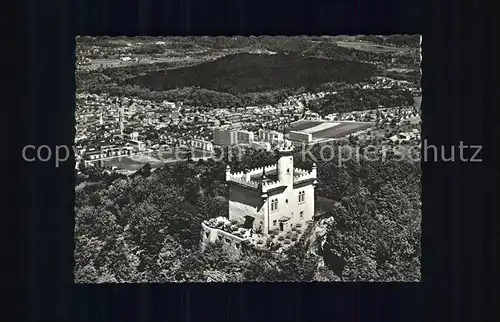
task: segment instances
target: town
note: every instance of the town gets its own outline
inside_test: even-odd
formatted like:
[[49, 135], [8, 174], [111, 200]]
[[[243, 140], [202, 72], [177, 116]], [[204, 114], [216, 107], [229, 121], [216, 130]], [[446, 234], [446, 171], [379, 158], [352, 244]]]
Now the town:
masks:
[[[79, 153], [76, 157], [78, 170], [86, 165], [100, 165], [105, 168], [124, 173], [130, 173], [146, 162], [150, 162], [157, 166], [163, 164], [151, 155], [169, 150], [169, 154], [163, 154], [161, 160], [175, 160], [175, 149], [195, 151], [195, 157], [210, 155], [214, 145], [223, 146], [237, 145], [257, 149], [270, 150], [287, 138], [298, 144], [355, 138], [362, 141], [373, 141], [379, 144], [400, 143], [420, 140], [420, 123], [419, 102], [421, 95], [415, 88], [405, 87], [405, 83], [389, 81], [383, 78], [372, 84], [364, 84], [362, 89], [401, 87], [411, 92], [415, 99], [415, 104], [411, 106], [380, 107], [372, 110], [328, 114], [322, 117], [306, 107], [308, 102], [329, 96], [334, 96], [336, 92], [305, 93], [289, 97], [279, 105], [251, 106], [243, 108], [211, 109], [203, 107], [186, 106], [181, 102], [165, 102], [160, 103], [134, 98], [82, 93], [77, 94], [76, 132], [75, 141]], [[305, 120], [325, 122], [326, 126], [335, 122], [368, 123], [358, 131], [344, 131], [312, 141], [312, 134], [307, 132], [307, 128], [294, 130], [294, 123], [301, 124]]]

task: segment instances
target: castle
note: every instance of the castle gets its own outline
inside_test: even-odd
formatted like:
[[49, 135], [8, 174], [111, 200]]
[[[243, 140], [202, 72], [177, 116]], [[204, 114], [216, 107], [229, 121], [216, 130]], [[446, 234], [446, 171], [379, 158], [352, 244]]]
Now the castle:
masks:
[[247, 241], [256, 246], [265, 246], [273, 242], [284, 241], [285, 244], [292, 244], [298, 240], [306, 227], [312, 222], [314, 214], [314, 190], [317, 183], [317, 171], [315, 163], [310, 171], [294, 168], [293, 147], [289, 141], [285, 141], [277, 150], [278, 160], [275, 165], [263, 167], [236, 173], [231, 173], [230, 167], [226, 167], [226, 180], [229, 191], [229, 218], [220, 217], [211, 219], [202, 223], [202, 245], [218, 240], [237, 249], [241, 248], [241, 243]]

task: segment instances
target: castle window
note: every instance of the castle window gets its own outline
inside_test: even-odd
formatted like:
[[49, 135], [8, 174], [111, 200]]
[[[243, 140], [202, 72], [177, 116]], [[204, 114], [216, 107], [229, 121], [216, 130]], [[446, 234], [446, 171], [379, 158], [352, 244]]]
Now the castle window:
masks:
[[300, 218], [303, 218], [303, 211], [301, 211], [300, 214]]
[[299, 203], [301, 203], [305, 201], [305, 193], [304, 191], [300, 191], [299, 194]]
[[278, 201], [279, 200], [275, 199], [271, 201], [271, 211], [276, 211], [278, 208]]
[[273, 220], [273, 226], [276, 226], [277, 224], [277, 220]]
[[209, 232], [207, 232], [209, 231], [205, 232], [205, 237], [208, 238], [209, 236]]

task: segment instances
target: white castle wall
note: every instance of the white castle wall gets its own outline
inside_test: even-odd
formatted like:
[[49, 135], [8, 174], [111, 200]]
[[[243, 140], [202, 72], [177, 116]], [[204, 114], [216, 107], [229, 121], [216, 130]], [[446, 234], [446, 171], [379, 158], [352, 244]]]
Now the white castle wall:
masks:
[[229, 188], [229, 220], [232, 222], [236, 222], [243, 224], [246, 220], [245, 216], [250, 216], [254, 218], [253, 227], [256, 231], [264, 225], [265, 203], [261, 197], [261, 195], [258, 191], [254, 191], [243, 188], [236, 185], [231, 185]]
[[242, 243], [244, 239], [224, 231], [220, 229], [208, 227], [205, 223], [202, 223], [201, 237], [202, 245], [203, 250], [207, 243], [214, 243], [218, 241], [222, 242], [228, 247], [233, 248], [238, 251], [241, 250]]
[[[302, 224], [303, 227], [308, 220], [313, 220], [314, 212], [314, 186], [311, 184], [300, 187], [296, 187], [287, 194], [279, 193], [269, 195], [268, 201], [269, 203], [273, 200], [278, 199], [278, 211], [269, 211], [269, 230], [280, 230], [280, 224], [279, 220], [283, 217], [287, 217], [291, 218], [284, 224], [283, 230], [287, 231], [298, 224]], [[299, 192], [305, 192], [305, 197], [303, 202], [299, 202]]]

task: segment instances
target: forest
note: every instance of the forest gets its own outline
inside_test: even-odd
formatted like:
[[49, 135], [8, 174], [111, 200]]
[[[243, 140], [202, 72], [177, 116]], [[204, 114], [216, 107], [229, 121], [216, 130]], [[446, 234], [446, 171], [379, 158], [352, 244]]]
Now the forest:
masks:
[[342, 113], [354, 111], [359, 111], [371, 109], [394, 107], [411, 106], [415, 103], [411, 91], [395, 88], [364, 89], [354, 88], [339, 89], [336, 94], [327, 95], [323, 98], [309, 102], [307, 106], [310, 110], [324, 116], [333, 113]]
[[[147, 74], [130, 79], [130, 75], [136, 75], [142, 67], [134, 66], [107, 69], [102, 71], [80, 71], [76, 73], [76, 84], [79, 92], [104, 93], [114, 96], [136, 97], [156, 102], [169, 101], [183, 101], [185, 105], [214, 108], [229, 108], [282, 103], [286, 97], [313, 89], [327, 91], [350, 86], [354, 83], [373, 76], [375, 66], [366, 63], [288, 56], [267, 56], [243, 54], [223, 58], [217, 61], [179, 69], [158, 72], [157, 66], [168, 68], [172, 63], [162, 63], [151, 65], [144, 65], [142, 72]], [[151, 76], [162, 91], [147, 87]], [[307, 88], [302, 84], [310, 84]]]
[[[282, 254], [266, 251], [247, 251], [240, 257], [226, 251], [218, 244], [211, 245], [204, 252], [200, 251], [200, 224], [202, 220], [217, 216], [227, 216], [227, 188], [224, 181], [225, 168], [228, 163], [236, 171], [275, 163], [274, 153], [249, 150], [239, 159], [227, 149], [224, 161], [192, 161], [169, 164], [153, 172], [148, 164], [131, 177], [114, 174], [103, 174], [100, 168], [88, 168], [77, 178], [75, 208], [75, 282], [128, 282], [237, 281], [253, 280], [258, 281], [294, 280], [307, 281], [416, 281], [420, 279], [420, 163], [387, 159], [383, 161], [351, 160], [340, 165], [333, 161], [318, 161], [319, 183], [315, 195], [339, 201], [325, 216], [330, 218], [326, 235], [319, 245], [297, 245]], [[297, 151], [294, 158], [297, 167], [310, 168], [312, 160], [303, 160], [301, 152]], [[312, 155], [318, 158], [320, 150], [319, 145], [312, 150]]]
[[214, 61], [202, 63], [198, 65], [164, 71], [160, 71], [127, 79], [125, 83], [131, 85], [136, 85], [154, 90], [165, 90], [182, 87], [198, 86], [206, 89], [234, 94], [275, 90], [283, 88], [298, 89], [306, 84], [310, 90], [320, 84], [333, 81], [340, 82], [357, 83], [367, 79], [373, 75], [375, 68], [372, 64], [353, 61], [344, 61], [332, 60], [310, 57], [302, 57], [290, 55], [267, 55], [237, 54], [223, 57]]

